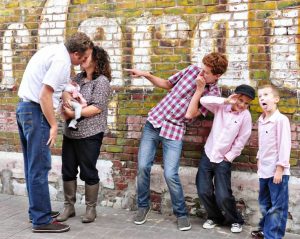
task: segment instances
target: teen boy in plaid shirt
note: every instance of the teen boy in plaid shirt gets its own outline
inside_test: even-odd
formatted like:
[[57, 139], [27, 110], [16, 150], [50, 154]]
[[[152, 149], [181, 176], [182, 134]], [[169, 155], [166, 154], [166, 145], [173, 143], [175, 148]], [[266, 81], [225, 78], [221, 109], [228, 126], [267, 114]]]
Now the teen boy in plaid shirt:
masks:
[[137, 197], [138, 211], [133, 222], [138, 225], [145, 223], [150, 209], [150, 175], [151, 167], [153, 163], [158, 144], [162, 142], [164, 166], [164, 176], [170, 192], [173, 209], [173, 211], [177, 218], [178, 229], [182, 231], [187, 230], [191, 228], [182, 187], [178, 173], [180, 157], [183, 143], [182, 139], [185, 132], [185, 125], [188, 120], [201, 114], [206, 115], [208, 111], [201, 105], [197, 114], [187, 116], [186, 112], [196, 90], [196, 79], [203, 79], [207, 83], [201, 95], [207, 95], [220, 96], [220, 91], [217, 85], [217, 81], [227, 68], [228, 62], [225, 56], [219, 53], [210, 53], [202, 59], [203, 67], [201, 68], [195, 65], [191, 65], [172, 76], [167, 80], [151, 75], [150, 73], [134, 69], [126, 69], [134, 77], [145, 77], [156, 86], [170, 91], [160, 102], [160, 103], [149, 112], [147, 121], [144, 127], [139, 149], [138, 158]]

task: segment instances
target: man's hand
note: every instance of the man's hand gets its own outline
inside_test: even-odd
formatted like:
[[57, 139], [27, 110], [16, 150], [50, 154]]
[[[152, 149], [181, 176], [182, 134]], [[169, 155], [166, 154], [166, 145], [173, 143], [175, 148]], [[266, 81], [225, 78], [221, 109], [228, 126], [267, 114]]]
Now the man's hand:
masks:
[[58, 132], [58, 127], [56, 124], [54, 127], [53, 125], [50, 129], [50, 130], [49, 134], [50, 132], [49, 138], [47, 142], [47, 145], [49, 145], [49, 147], [53, 147], [55, 144]]
[[131, 76], [135, 78], [138, 77], [144, 76], [144, 77], [148, 76], [146, 75], [150, 73], [143, 71], [135, 69], [124, 69], [125, 71], [130, 73]]

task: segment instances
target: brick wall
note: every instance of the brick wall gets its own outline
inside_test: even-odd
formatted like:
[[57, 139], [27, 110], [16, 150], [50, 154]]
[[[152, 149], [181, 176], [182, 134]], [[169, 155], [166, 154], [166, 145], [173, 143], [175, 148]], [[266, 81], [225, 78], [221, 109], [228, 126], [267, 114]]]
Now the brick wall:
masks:
[[[112, 61], [114, 95], [110, 104], [109, 115], [109, 128], [101, 150], [100, 159], [112, 161], [112, 170], [113, 186], [108, 188], [104, 197], [114, 198], [134, 189], [137, 164], [137, 154], [141, 130], [148, 112], [167, 92], [154, 88], [146, 79], [131, 79], [122, 69], [135, 67], [139, 69], [151, 71], [158, 76], [166, 78], [190, 64], [200, 64], [203, 56], [212, 51], [219, 51], [226, 54], [229, 60], [229, 69], [219, 82], [225, 96], [229, 94], [235, 86], [244, 83], [256, 86], [270, 82], [280, 88], [282, 98], [279, 104], [280, 110], [291, 119], [292, 133], [292, 147], [291, 162], [293, 175], [299, 179], [300, 109], [299, 105], [300, 93], [300, 21], [299, 0], [285, 0], [275, 1], [253, 0], [156, 0], [149, 1], [119, 0], [50, 0], [46, 1], [30, 0], [17, 1], [9, 0], [1, 0], [0, 6], [0, 151], [8, 152], [21, 152], [15, 119], [15, 108], [18, 100], [17, 90], [27, 63], [30, 58], [39, 48], [52, 43], [62, 42], [66, 37], [77, 31], [84, 31], [99, 45], [103, 47], [109, 52]], [[182, 168], [196, 168], [200, 155], [212, 123], [212, 116], [195, 120], [187, 129], [181, 163]], [[256, 121], [261, 111], [256, 98], [250, 107], [253, 120], [253, 133], [241, 156], [234, 163], [234, 167], [237, 172], [256, 172], [255, 158], [257, 150], [257, 128]], [[159, 193], [153, 189], [155, 204], [160, 209]], [[60, 155], [61, 136], [57, 148], [53, 148], [53, 154]], [[159, 165], [162, 160], [162, 153], [160, 149], [155, 162]]]

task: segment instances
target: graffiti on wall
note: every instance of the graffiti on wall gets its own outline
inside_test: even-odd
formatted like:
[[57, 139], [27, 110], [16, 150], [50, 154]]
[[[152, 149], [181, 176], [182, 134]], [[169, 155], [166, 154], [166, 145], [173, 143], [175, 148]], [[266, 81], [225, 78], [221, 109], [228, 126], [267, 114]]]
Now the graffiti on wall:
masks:
[[[80, 23], [78, 30], [86, 33], [99, 45], [103, 46], [109, 53], [111, 58], [113, 74], [113, 85], [122, 86], [129, 85], [139, 87], [151, 87], [151, 83], [144, 79], [129, 79], [123, 72], [124, 59], [130, 63], [126, 65], [144, 70], [153, 71], [151, 56], [156, 54], [156, 48], [152, 44], [154, 36], [169, 44], [160, 46], [180, 47], [183, 42], [190, 41], [189, 62], [200, 65], [202, 57], [210, 51], [220, 51], [226, 54], [229, 60], [229, 68], [220, 81], [220, 85], [234, 86], [243, 83], [249, 83], [255, 86], [255, 82], [250, 79], [249, 60], [248, 3], [240, 3], [235, 0], [228, 0], [227, 9], [225, 13], [202, 13], [196, 26], [192, 28], [182, 16], [152, 16], [146, 12], [141, 17], [127, 20], [125, 29], [123, 16], [114, 18], [102, 17], [91, 17]], [[275, 85], [287, 87], [293, 89], [298, 89], [300, 73], [299, 66], [299, 46], [297, 49], [297, 35], [299, 31], [299, 10], [292, 8], [274, 11], [274, 14], [265, 19], [265, 24], [270, 26], [269, 42], [270, 68], [270, 79]], [[48, 0], [45, 4], [40, 19], [37, 48], [40, 48], [48, 44], [64, 42], [70, 0]], [[30, 33], [22, 21], [8, 25], [5, 31], [2, 44], [2, 78], [1, 87], [10, 88], [14, 83], [13, 64], [13, 56], [16, 48], [21, 48], [30, 43]], [[124, 39], [130, 42], [129, 46], [133, 49], [130, 57], [124, 58], [124, 47], [122, 43]], [[255, 52], [259, 54], [264, 52]]]

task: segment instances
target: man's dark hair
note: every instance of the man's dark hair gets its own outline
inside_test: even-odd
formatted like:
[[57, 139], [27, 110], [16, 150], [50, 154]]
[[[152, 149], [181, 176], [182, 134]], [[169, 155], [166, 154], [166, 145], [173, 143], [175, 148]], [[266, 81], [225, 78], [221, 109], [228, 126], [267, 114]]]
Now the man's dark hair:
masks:
[[90, 39], [86, 34], [81, 32], [78, 32], [74, 34], [66, 40], [65, 45], [69, 53], [73, 53], [77, 52], [81, 55], [84, 54], [85, 51], [89, 49], [92, 49], [94, 45], [92, 41]]

